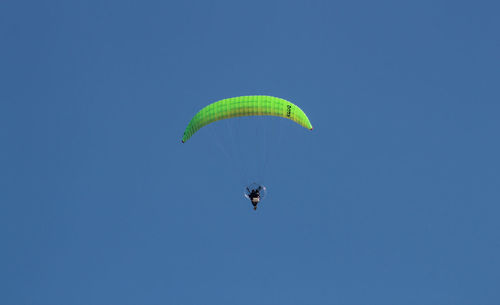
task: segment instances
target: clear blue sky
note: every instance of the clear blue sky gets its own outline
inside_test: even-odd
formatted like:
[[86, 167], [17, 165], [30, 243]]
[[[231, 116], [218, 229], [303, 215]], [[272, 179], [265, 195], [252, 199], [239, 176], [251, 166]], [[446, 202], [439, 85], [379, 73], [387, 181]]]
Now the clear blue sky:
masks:
[[[500, 304], [500, 141], [500, 46], [499, 1], [43, 1], [6, 1], [0, 2], [0, 304], [288, 304]], [[275, 95], [293, 101], [306, 111], [315, 129], [311, 132], [285, 121], [285, 144], [268, 148], [281, 162], [273, 163], [265, 179], [270, 194], [256, 214], [241, 194], [242, 187], [224, 156], [211, 147], [208, 128], [181, 145], [182, 132], [192, 115], [204, 105], [223, 98], [251, 94]]]

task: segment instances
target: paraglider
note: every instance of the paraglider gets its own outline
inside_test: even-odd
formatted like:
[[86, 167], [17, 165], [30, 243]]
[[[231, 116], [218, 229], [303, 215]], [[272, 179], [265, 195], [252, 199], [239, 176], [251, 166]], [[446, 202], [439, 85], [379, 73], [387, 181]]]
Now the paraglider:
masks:
[[[249, 116], [273, 116], [288, 119], [310, 130], [314, 130], [306, 114], [296, 105], [286, 100], [276, 97], [261, 95], [255, 95], [253, 96], [243, 96], [224, 99], [213, 103], [201, 109], [189, 122], [184, 132], [182, 139], [182, 143], [188, 141], [199, 129], [216, 121], [233, 118]], [[245, 188], [245, 197], [249, 199], [256, 211], [258, 205], [266, 194], [266, 188], [261, 184], [253, 183]]]
[[313, 128], [305, 113], [297, 106], [290, 102], [280, 98], [268, 96], [242, 96], [232, 98], [224, 99], [209, 105], [200, 110], [191, 120], [186, 128], [182, 140], [182, 144], [189, 139], [201, 128], [209, 124], [219, 120], [245, 116], [275, 116], [289, 119], [306, 128], [312, 130]]
[[245, 193], [245, 197], [249, 199], [251, 202], [254, 208], [254, 210], [257, 210], [257, 206], [261, 199], [263, 199], [266, 193], [266, 189], [265, 186], [255, 183], [251, 184], [245, 188], [246, 192]]

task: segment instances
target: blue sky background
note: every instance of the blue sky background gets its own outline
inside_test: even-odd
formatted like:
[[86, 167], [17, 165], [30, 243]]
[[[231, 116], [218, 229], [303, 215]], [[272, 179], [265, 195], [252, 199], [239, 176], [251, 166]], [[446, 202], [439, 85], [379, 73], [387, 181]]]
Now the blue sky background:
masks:
[[[482, 304], [500, 304], [500, 177], [499, 146], [500, 82], [499, 1], [122, 1], [1, 1], [0, 6], [0, 304]], [[290, 99], [306, 112], [315, 128], [312, 133], [282, 119], [280, 140], [267, 145], [271, 162], [263, 175], [270, 194], [256, 213], [242, 195], [242, 179], [212, 141], [226, 122], [201, 130], [186, 144], [179, 143], [188, 120], [205, 104], [230, 96], [264, 94]], [[250, 131], [250, 123], [239, 128]]]

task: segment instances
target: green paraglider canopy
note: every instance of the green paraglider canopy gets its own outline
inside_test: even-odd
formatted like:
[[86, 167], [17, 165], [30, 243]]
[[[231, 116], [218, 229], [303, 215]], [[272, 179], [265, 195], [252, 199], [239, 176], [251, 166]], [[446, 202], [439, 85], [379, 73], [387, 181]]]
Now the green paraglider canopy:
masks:
[[296, 105], [286, 100], [271, 96], [257, 95], [255, 96], [243, 96], [224, 99], [209, 105], [200, 110], [191, 120], [185, 130], [182, 140], [183, 144], [187, 140], [202, 127], [216, 121], [230, 118], [246, 116], [275, 116], [289, 119], [306, 128], [312, 130], [313, 128], [305, 113]]

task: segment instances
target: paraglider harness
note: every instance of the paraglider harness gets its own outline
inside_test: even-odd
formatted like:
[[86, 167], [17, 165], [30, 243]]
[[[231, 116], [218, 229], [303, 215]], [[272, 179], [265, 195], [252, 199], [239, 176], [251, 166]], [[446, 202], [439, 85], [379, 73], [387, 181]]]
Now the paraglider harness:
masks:
[[260, 201], [260, 191], [262, 190], [262, 186], [260, 186], [256, 189], [254, 189], [250, 190], [248, 187], [246, 188], [248, 192], [248, 196], [251, 201], [252, 205], [254, 206], [254, 210], [258, 209], [257, 208], [257, 205]]

